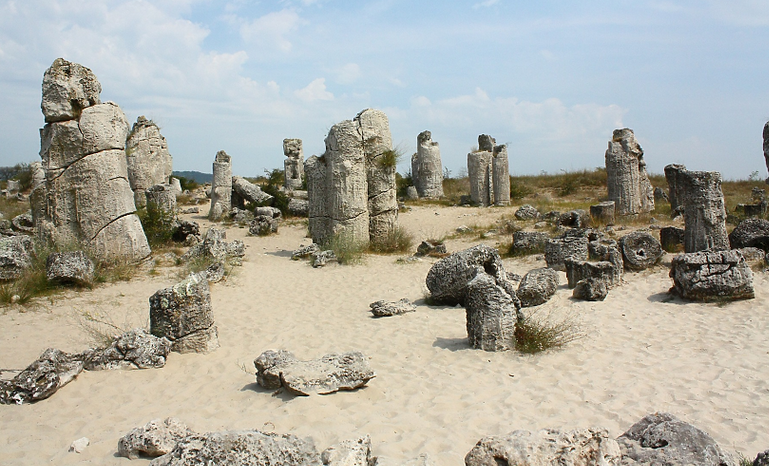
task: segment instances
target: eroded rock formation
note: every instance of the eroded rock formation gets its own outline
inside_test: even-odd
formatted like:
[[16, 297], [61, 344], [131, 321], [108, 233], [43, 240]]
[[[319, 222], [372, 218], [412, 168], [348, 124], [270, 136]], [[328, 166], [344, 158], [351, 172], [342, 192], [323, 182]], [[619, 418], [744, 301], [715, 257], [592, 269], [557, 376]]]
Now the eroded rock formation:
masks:
[[213, 221], [219, 220], [229, 213], [232, 205], [232, 190], [233, 184], [232, 173], [231, 158], [224, 150], [217, 152], [213, 166], [213, 175], [211, 191], [211, 200], [208, 218]]
[[605, 155], [605, 160], [607, 175], [608, 199], [615, 202], [615, 212], [619, 215], [633, 215], [654, 210], [654, 192], [647, 173], [642, 149], [635, 138], [633, 131], [628, 128], [614, 130]]
[[411, 171], [413, 183], [420, 198], [424, 198], [435, 199], [443, 196], [443, 169], [440, 154], [439, 143], [432, 140], [430, 131], [424, 131], [417, 136], [417, 152], [412, 156], [411, 163]]
[[467, 166], [470, 185], [470, 196], [473, 203], [483, 206], [498, 205], [510, 205], [510, 187], [508, 153], [506, 145], [496, 145], [495, 138], [483, 134], [478, 137], [478, 151], [469, 153], [467, 157]]
[[126, 143], [127, 166], [129, 183], [134, 193], [134, 199], [137, 207], [142, 207], [146, 204], [144, 192], [151, 187], [160, 184], [168, 184], [172, 173], [172, 158], [169, 152], [166, 139], [161, 135], [159, 127], [152, 121], [147, 119], [143, 116], [139, 116], [128, 136]]
[[286, 158], [284, 161], [284, 187], [288, 190], [297, 190], [302, 188], [304, 173], [304, 159], [301, 139], [290, 139], [288, 138], [283, 140], [283, 151]]

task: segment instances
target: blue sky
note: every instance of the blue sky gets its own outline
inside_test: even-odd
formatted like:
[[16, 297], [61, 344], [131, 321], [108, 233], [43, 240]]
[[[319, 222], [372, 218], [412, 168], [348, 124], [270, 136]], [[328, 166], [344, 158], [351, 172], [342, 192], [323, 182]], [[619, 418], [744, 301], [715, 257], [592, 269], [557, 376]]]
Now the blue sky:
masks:
[[223, 149], [233, 156], [233, 172], [249, 177], [283, 165], [282, 139], [303, 138], [305, 156], [322, 153], [328, 128], [366, 108], [379, 108], [388, 114], [395, 144], [406, 154], [398, 169], [405, 172], [419, 132], [428, 129], [440, 144], [443, 163], [455, 174], [461, 173], [480, 133], [487, 133], [509, 146], [511, 172], [517, 175], [600, 167], [613, 129], [626, 126], [635, 130], [651, 172], [660, 173], [667, 163], [683, 163], [693, 170], [720, 170], [726, 178], [747, 178], [754, 170], [767, 177], [762, 151], [762, 129], [769, 116], [769, 2], [763, 0], [631, 1], [618, 0], [589, 2], [488, 0], [463, 2], [390, 0], [346, 2], [329, 0], [244, 1], [168, 0], [162, 1], [30, 0], [0, 1], [0, 166], [39, 159], [40, 91], [43, 73], [58, 56], [92, 68], [103, 86], [102, 99], [117, 102], [133, 123], [140, 114], [158, 121], [174, 159], [174, 169], [209, 171], [216, 152]]

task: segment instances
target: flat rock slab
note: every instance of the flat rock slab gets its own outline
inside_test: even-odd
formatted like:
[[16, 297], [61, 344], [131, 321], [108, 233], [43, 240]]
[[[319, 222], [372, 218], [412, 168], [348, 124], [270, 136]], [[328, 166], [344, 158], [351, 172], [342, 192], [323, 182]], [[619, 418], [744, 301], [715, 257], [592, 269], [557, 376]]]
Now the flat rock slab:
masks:
[[284, 350], [277, 351], [269, 350], [261, 354], [254, 362], [257, 370], [257, 383], [264, 388], [273, 389], [283, 387], [293, 394], [306, 396], [312, 393], [323, 394], [329, 394], [341, 390], [352, 390], [365, 386], [367, 382], [376, 376], [369, 366], [367, 357], [360, 352], [334, 353], [328, 354], [319, 359], [307, 361], [301, 361], [295, 358], [292, 353]]
[[74, 379], [83, 369], [83, 362], [75, 357], [57, 349], [49, 348], [34, 362], [10, 380], [0, 380], [0, 404], [20, 404], [34, 402], [50, 397], [59, 389]]
[[387, 317], [416, 311], [416, 306], [406, 298], [402, 298], [401, 300], [395, 301], [389, 301], [381, 300], [370, 304], [371, 311], [374, 317]]

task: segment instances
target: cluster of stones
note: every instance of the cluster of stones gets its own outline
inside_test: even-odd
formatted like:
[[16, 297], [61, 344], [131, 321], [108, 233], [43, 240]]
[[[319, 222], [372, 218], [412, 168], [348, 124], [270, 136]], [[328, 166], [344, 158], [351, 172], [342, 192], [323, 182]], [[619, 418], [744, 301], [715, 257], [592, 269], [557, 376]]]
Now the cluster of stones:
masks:
[[338, 237], [351, 244], [361, 245], [383, 241], [395, 233], [397, 228], [398, 206], [396, 196], [395, 179], [396, 167], [388, 119], [382, 111], [368, 109], [361, 112], [352, 120], [346, 120], [335, 125], [331, 128], [325, 141], [326, 151], [321, 157], [311, 156], [305, 163], [305, 174], [308, 190], [309, 206], [308, 210], [310, 235], [315, 243], [323, 244], [333, 237]]
[[272, 196], [262, 191], [260, 187], [239, 176], [232, 176], [232, 157], [222, 150], [217, 152], [212, 168], [213, 176], [210, 194], [211, 199], [208, 218], [213, 221], [218, 221], [237, 214], [243, 210], [246, 202], [261, 204], [272, 200]]
[[501, 206], [510, 205], [510, 181], [507, 145], [496, 145], [495, 139], [488, 135], [483, 134], [478, 136], [478, 150], [467, 154], [467, 167], [470, 186], [470, 198], [473, 203], [482, 206], [496, 205]]
[[438, 142], [432, 140], [432, 136], [430, 131], [423, 131], [417, 137], [417, 152], [411, 157], [411, 172], [414, 188], [415, 186], [419, 198], [437, 199], [443, 196], [443, 170]]
[[654, 190], [651, 185], [646, 169], [646, 164], [643, 158], [643, 151], [636, 139], [632, 130], [627, 128], [614, 130], [605, 155], [605, 163], [607, 175], [608, 200], [613, 201], [616, 214], [624, 216], [650, 212], [654, 209]]
[[100, 101], [101, 86], [91, 70], [75, 63], [58, 58], [44, 74], [42, 90], [42, 109], [47, 125], [40, 131], [43, 180], [34, 188], [31, 197], [32, 213], [36, 234], [40, 239], [55, 245], [82, 244], [99, 259], [137, 261], [150, 255], [150, 249], [136, 211], [127, 165], [126, 144], [129, 126], [126, 117], [116, 103]]

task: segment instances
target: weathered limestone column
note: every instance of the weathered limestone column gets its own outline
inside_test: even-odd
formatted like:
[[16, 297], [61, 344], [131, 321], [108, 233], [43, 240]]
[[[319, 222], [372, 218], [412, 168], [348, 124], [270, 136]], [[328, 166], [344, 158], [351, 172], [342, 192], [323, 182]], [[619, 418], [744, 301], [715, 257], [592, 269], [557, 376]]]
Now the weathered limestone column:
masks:
[[146, 198], [143, 192], [155, 185], [168, 183], [172, 173], [172, 158], [168, 150], [166, 139], [161, 135], [159, 127], [152, 121], [147, 119], [143, 116], [139, 116], [128, 135], [126, 146], [128, 177], [131, 188], [134, 192], [134, 199], [137, 207], [144, 207]]
[[42, 108], [47, 124], [40, 130], [42, 167], [45, 172], [45, 184], [37, 187], [33, 193], [33, 215], [37, 236], [56, 245], [81, 244], [99, 259], [110, 261], [134, 262], [147, 257], [151, 252], [138, 217], [128, 177], [125, 143], [128, 132], [128, 121], [118, 105], [112, 102], [100, 103], [99, 96], [101, 86], [91, 70], [75, 63], [58, 58], [44, 74]]
[[481, 134], [478, 138], [478, 151], [469, 153], [467, 162], [471, 201], [481, 206], [498, 205], [510, 205], [510, 197], [509, 165], [506, 145], [496, 145], [495, 139], [489, 135]]
[[671, 215], [675, 216], [679, 207], [682, 207], [681, 198], [679, 191], [679, 180], [678, 182], [679, 173], [686, 170], [686, 166], [679, 164], [670, 164], [664, 167], [664, 174], [669, 187], [669, 200], [671, 207]]
[[302, 144], [302, 139], [287, 139], [283, 139], [283, 147], [284, 155], [287, 157], [284, 161], [284, 185], [287, 190], [296, 190], [301, 189], [304, 175], [304, 162]]
[[224, 150], [217, 152], [213, 166], [213, 176], [211, 192], [211, 202], [208, 217], [211, 221], [216, 221], [228, 214], [231, 208], [232, 196], [232, 177], [231, 158]]
[[633, 215], [653, 210], [654, 206], [653, 191], [646, 172], [642, 149], [635, 138], [632, 130], [628, 128], [614, 130], [612, 139], [605, 154], [605, 161], [607, 173], [608, 199], [615, 202], [615, 207], [617, 215]]
[[679, 202], [684, 205], [684, 220], [685, 224], [684, 243], [685, 252], [689, 253], [707, 250], [726, 250], [730, 249], [729, 241], [725, 223], [726, 215], [723, 193], [721, 187], [721, 176], [719, 172], [692, 171], [682, 170], [677, 174], [677, 185], [676, 189]]
[[380, 243], [390, 239], [397, 229], [398, 207], [396, 192], [396, 155], [392, 147], [392, 139], [387, 116], [381, 111], [373, 109], [366, 109], [358, 114], [354, 121], [358, 124], [366, 165], [369, 226], [369, 240], [373, 243]]
[[492, 174], [493, 196], [493, 205], [502, 206], [510, 205], [510, 184], [509, 165], [507, 149], [507, 145], [498, 145], [493, 147]]
[[307, 182], [308, 204], [308, 227], [310, 235], [315, 243], [322, 244], [331, 236], [331, 220], [327, 210], [327, 200], [328, 198], [326, 180], [326, 172], [327, 168], [325, 156], [319, 158], [314, 155], [306, 160], [304, 166], [305, 177]]
[[417, 151], [412, 157], [411, 163], [413, 183], [417, 191], [420, 198], [436, 199], [443, 196], [443, 169], [440, 154], [439, 144], [431, 139], [431, 131], [424, 131], [417, 136]]
[[470, 196], [473, 203], [482, 206], [491, 206], [493, 191], [489, 188], [493, 187], [492, 176], [492, 162], [493, 156], [492, 152], [486, 151], [468, 152], [467, 161], [468, 176], [470, 185]]

